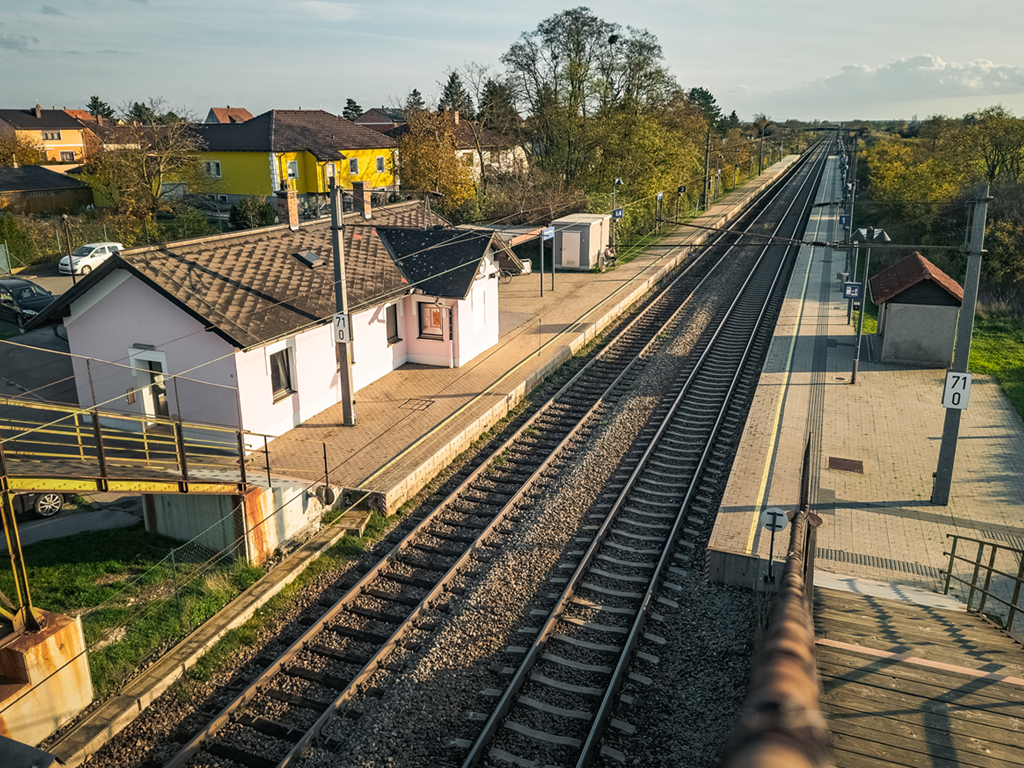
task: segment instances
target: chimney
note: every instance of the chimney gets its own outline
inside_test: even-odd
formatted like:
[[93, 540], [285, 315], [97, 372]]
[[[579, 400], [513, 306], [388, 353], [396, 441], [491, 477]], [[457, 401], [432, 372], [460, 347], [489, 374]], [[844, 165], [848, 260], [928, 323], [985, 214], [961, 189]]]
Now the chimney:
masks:
[[459, 112], [458, 110], [454, 110], [453, 115], [453, 120], [455, 125], [459, 125]]
[[297, 194], [295, 190], [290, 188], [290, 182], [287, 180], [282, 180], [282, 187], [277, 193], [277, 205], [278, 223], [287, 223], [289, 227], [293, 231], [297, 231], [299, 227], [298, 205], [297, 200]]
[[365, 182], [359, 181], [352, 181], [353, 201], [353, 209], [362, 215], [364, 219], [371, 219], [372, 215], [372, 207], [370, 191], [366, 187]]
[[37, 102], [35, 106], [34, 111], [35, 116], [37, 119], [41, 119], [41, 107], [39, 103]]
[[99, 125], [103, 126], [103, 117], [100, 113], [96, 116], [96, 120], [98, 124]]

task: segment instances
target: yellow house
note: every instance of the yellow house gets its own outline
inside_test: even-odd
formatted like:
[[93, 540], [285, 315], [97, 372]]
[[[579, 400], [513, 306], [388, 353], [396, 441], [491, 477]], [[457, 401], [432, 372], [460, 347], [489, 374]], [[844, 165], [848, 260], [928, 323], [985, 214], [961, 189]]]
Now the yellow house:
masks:
[[37, 103], [34, 109], [25, 110], [5, 109], [0, 110], [0, 132], [14, 133], [44, 148], [48, 162], [67, 163], [77, 163], [82, 161], [86, 153], [84, 126], [73, 117], [62, 110], [53, 109], [45, 110]]
[[336, 178], [342, 187], [350, 189], [354, 181], [363, 181], [367, 188], [380, 191], [397, 190], [394, 169], [394, 155], [396, 143], [393, 139], [322, 110], [271, 110], [244, 122], [224, 124], [198, 124], [193, 127], [202, 139], [204, 150], [199, 153], [207, 174], [214, 179], [217, 197], [221, 202], [232, 203], [249, 194], [272, 196], [286, 181], [301, 196], [328, 193], [331, 178]]

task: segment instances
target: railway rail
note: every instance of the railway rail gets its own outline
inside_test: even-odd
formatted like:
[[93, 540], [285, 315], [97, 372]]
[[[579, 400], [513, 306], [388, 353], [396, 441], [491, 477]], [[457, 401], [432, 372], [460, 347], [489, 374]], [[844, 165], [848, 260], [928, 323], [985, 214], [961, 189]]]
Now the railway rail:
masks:
[[[694, 291], [715, 271], [738, 241], [730, 232], [690, 263], [577, 374], [466, 477], [404, 538], [278, 657], [267, 661], [263, 672], [186, 743], [166, 765], [170, 768], [225, 760], [254, 768], [294, 765], [311, 745], [331, 747], [323, 735], [324, 727], [361, 693], [371, 675], [387, 663], [388, 656], [401, 645], [408, 647], [429, 631], [431, 606], [441, 599], [455, 576], [475, 559], [488, 559], [488, 549], [499, 544], [502, 536], [514, 533], [515, 506], [548, 471], [560, 453], [591, 431], [594, 416], [614, 403], [639, 375], [647, 355], [659, 345], [664, 330], [671, 328]], [[754, 226], [762, 219], [754, 212]]]
[[[632, 726], [612, 717], [641, 637], [656, 645], [666, 640], [645, 630], [662, 582], [677, 562], [690, 562], [706, 523], [706, 510], [693, 511], [694, 504], [703, 494], [704, 474], [710, 470], [712, 484], [718, 480], [724, 462], [715, 437], [724, 431], [730, 442], [742, 421], [729, 412], [758, 335], [774, 324], [763, 322], [785, 288], [781, 279], [790, 249], [771, 246], [763, 248], [754, 268], [733, 300], [721, 310], [691, 370], [680, 380], [659, 424], [647, 428], [648, 447], [630, 462], [627, 479], [607, 507], [585, 548], [569, 552], [560, 568], [571, 575], [551, 580], [553, 604], [549, 611], [535, 610], [543, 622], [520, 630], [534, 640], [527, 645], [508, 648], [509, 657], [522, 656], [507, 685], [462, 762], [462, 768], [472, 768], [490, 758], [491, 764], [585, 766], [599, 753], [603, 731], [609, 724], [628, 734]], [[797, 191], [771, 234], [789, 238], [799, 234], [828, 153], [821, 147], [807, 169]], [[625, 754], [606, 747], [601, 753], [617, 761], [626, 760]], [[633, 672], [633, 680], [643, 686], [643, 676]]]

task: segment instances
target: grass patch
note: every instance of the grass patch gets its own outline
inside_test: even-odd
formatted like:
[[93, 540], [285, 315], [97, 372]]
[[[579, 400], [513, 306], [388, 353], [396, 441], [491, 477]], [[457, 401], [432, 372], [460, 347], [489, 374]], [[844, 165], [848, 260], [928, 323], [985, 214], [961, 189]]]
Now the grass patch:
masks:
[[[64, 538], [40, 542], [23, 548], [35, 607], [67, 615], [80, 615], [89, 655], [92, 680], [98, 696], [110, 694], [135, 673], [140, 663], [154, 652], [179, 639], [215, 614], [229, 601], [262, 576], [262, 570], [235, 559], [225, 559], [212, 564], [172, 563], [168, 553], [180, 543], [167, 537], [146, 532], [141, 524], [122, 529], [85, 532]], [[0, 589], [6, 594], [14, 594], [12, 573], [0, 571]]]
[[1000, 385], [1019, 415], [1024, 419], [1024, 325], [1019, 317], [1002, 313], [992, 313], [976, 317], [971, 349], [969, 368], [974, 373], [991, 375]]

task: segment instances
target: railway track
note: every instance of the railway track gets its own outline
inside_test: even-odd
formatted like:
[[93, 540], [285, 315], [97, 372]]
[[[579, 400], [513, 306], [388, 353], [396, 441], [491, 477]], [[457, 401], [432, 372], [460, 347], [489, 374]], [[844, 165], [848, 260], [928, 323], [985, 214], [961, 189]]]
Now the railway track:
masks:
[[670, 329], [693, 291], [721, 264], [738, 238], [730, 233], [690, 264], [537, 412], [527, 418], [491, 456], [476, 467], [416, 527], [317, 620], [280, 657], [265, 660], [265, 670], [165, 764], [171, 768], [227, 761], [255, 768], [295, 765], [304, 751], [314, 744], [330, 747], [322, 733], [325, 726], [349, 705], [396, 648], [413, 646], [430, 631], [430, 613], [456, 575], [470, 563], [489, 557], [488, 550], [513, 531], [516, 505], [543, 476], [562, 451], [587, 435], [594, 416], [612, 405], [639, 375], [647, 355], [658, 346], [663, 330]]
[[[465, 768], [481, 764], [525, 766], [586, 766], [599, 753], [602, 733], [609, 724], [628, 735], [631, 725], [612, 718], [623, 686], [630, 678], [631, 661], [641, 638], [656, 646], [667, 640], [645, 629], [662, 582], [678, 564], [690, 563], [708, 521], [706, 482], [717, 485], [728, 458], [715, 439], [721, 435], [730, 442], [742, 425], [742, 416], [729, 413], [740, 387], [745, 368], [759, 334], [770, 339], [772, 323], [762, 322], [780, 298], [779, 284], [791, 248], [764, 247], [754, 269], [734, 299], [721, 310], [691, 368], [681, 379], [663, 413], [645, 431], [646, 449], [626, 461], [617, 474], [620, 486], [603, 505], [591, 538], [582, 537], [585, 547], [568, 552], [559, 566], [564, 575], [549, 580], [551, 608], [532, 611], [540, 622], [519, 630], [533, 642], [505, 650], [511, 663], [503, 672], [509, 681], [460, 764]], [[828, 153], [821, 148], [773, 233], [785, 238], [798, 238]], [[628, 759], [622, 752], [606, 748], [602, 754], [618, 762]], [[642, 688], [646, 678], [633, 672], [632, 685]], [[651, 654], [640, 653], [649, 662], [658, 662]], [[482, 715], [471, 713], [469, 720], [483, 720]]]

